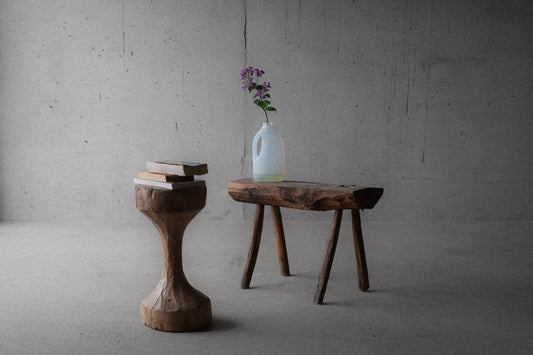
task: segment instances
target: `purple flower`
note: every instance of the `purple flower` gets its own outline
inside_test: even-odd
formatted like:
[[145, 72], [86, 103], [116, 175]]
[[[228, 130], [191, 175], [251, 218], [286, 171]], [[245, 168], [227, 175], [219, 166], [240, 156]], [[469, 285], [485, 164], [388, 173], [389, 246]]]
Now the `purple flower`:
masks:
[[266, 122], [268, 122], [268, 118], [267, 111], [275, 111], [276, 109], [270, 106], [270, 101], [266, 100], [271, 98], [268, 93], [271, 88], [270, 82], [263, 81], [260, 85], [258, 79], [262, 77], [266, 72], [260, 69], [249, 66], [241, 70], [240, 75], [240, 80], [243, 85], [242, 87], [244, 91], [248, 90], [249, 92], [256, 91], [253, 95], [254, 103], [260, 107], [264, 111], [266, 119]]

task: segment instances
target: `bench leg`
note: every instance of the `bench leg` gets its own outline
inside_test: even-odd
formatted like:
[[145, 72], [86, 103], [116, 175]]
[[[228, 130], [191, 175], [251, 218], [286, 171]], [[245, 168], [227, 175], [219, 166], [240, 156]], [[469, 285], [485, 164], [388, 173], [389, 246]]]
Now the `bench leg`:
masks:
[[264, 205], [258, 204], [256, 210], [252, 232], [252, 238], [247, 260], [243, 274], [241, 284], [241, 288], [245, 289], [249, 288], [259, 249], [263, 225], [264, 213]]
[[286, 245], [284, 231], [283, 227], [281, 214], [279, 206], [271, 206], [272, 215], [274, 224], [277, 246], [279, 263], [280, 265], [280, 271], [282, 276], [290, 276], [290, 273]]
[[357, 265], [359, 288], [363, 291], [367, 291], [369, 288], [369, 282], [367, 266], [362, 233], [360, 215], [359, 210], [352, 210], [352, 227], [355, 250]]
[[336, 210], [334, 216], [330, 229], [326, 252], [321, 272], [319, 277], [319, 281], [314, 295], [314, 302], [318, 304], [322, 304], [325, 293], [334, 256], [340, 228], [341, 223], [342, 219], [342, 214], [343, 210]]

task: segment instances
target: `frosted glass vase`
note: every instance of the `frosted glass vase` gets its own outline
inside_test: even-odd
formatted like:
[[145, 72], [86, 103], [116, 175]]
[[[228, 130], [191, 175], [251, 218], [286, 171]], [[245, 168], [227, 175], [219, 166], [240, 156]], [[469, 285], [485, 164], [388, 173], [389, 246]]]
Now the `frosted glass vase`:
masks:
[[284, 141], [279, 131], [269, 123], [264, 122], [262, 126], [253, 139], [252, 151], [253, 151], [253, 177], [254, 181], [273, 182], [283, 181], [285, 176]]

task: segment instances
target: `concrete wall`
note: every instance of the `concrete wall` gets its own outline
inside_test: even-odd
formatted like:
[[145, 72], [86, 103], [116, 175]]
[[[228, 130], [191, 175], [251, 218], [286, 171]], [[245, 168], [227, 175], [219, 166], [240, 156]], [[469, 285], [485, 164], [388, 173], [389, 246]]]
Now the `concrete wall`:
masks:
[[[526, 1], [302, 1], [288, 0], [266, 1], [165, 0], [69, 1], [65, 0], [17, 1], [0, 0], [0, 219], [134, 220], [144, 218], [135, 208], [132, 178], [142, 170], [147, 159], [204, 161], [209, 164], [207, 205], [199, 219], [241, 219], [250, 216], [249, 210], [227, 197], [226, 182], [251, 174], [251, 139], [262, 123], [262, 113], [242, 91], [237, 78], [244, 65], [260, 66], [273, 86], [273, 104], [279, 111], [270, 118], [282, 130], [286, 144], [287, 178], [385, 187], [386, 192], [378, 207], [364, 214], [368, 219], [415, 220], [531, 220], [533, 216], [533, 116], [533, 4]], [[288, 213], [287, 218], [330, 218], [329, 214]]]

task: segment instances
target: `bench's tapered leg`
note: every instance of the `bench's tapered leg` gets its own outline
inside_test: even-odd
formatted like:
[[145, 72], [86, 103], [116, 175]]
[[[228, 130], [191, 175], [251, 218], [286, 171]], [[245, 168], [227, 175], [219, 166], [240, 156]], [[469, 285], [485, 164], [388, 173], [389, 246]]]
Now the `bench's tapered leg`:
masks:
[[272, 215], [274, 224], [277, 246], [280, 269], [282, 276], [290, 276], [290, 272], [284, 232], [281, 214], [279, 206], [271, 206]]
[[256, 210], [252, 232], [252, 238], [247, 260], [243, 274], [241, 284], [241, 288], [245, 289], [249, 288], [259, 249], [263, 225], [264, 215], [264, 205], [258, 204]]
[[358, 281], [360, 290], [365, 291], [369, 290], [369, 282], [364, 245], [361, 224], [360, 215], [359, 210], [355, 210], [351, 210], [352, 214], [352, 227], [355, 250], [356, 259], [357, 263]]
[[321, 272], [319, 277], [319, 281], [314, 295], [314, 302], [318, 304], [322, 304], [326, 289], [332, 264], [335, 252], [341, 223], [342, 219], [342, 214], [343, 210], [336, 210], [334, 216], [330, 229], [326, 252]]

